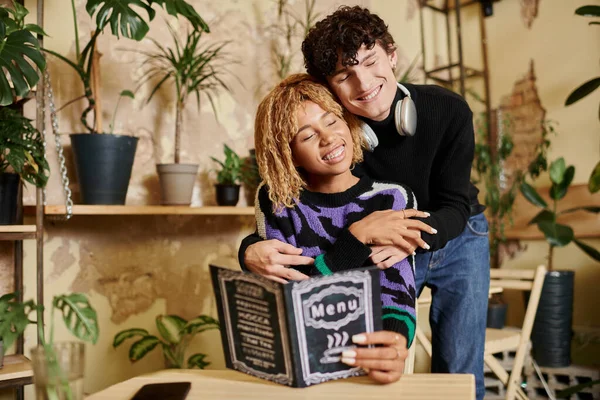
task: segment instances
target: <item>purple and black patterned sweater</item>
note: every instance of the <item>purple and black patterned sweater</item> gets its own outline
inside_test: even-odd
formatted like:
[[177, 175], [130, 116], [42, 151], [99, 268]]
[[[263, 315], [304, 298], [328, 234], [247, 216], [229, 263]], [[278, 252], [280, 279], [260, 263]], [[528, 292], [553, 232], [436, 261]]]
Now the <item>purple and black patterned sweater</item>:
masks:
[[[268, 197], [267, 187], [263, 185], [259, 190], [256, 205], [257, 232], [262, 239], [276, 239], [302, 249], [303, 255], [315, 258], [314, 266], [293, 266], [299, 271], [308, 275], [329, 275], [333, 272], [368, 266], [371, 249], [353, 236], [348, 229], [350, 225], [375, 211], [391, 209], [398, 210], [409, 208], [416, 208], [416, 200], [411, 190], [404, 186], [391, 183], [375, 182], [365, 176], [360, 179], [358, 183], [344, 192], [332, 194], [319, 193], [303, 190], [294, 208], [285, 208], [275, 215], [272, 203]], [[406, 337], [408, 345], [412, 343], [415, 327], [415, 297], [414, 257], [410, 256], [380, 273], [383, 328], [387, 330], [398, 332]]]

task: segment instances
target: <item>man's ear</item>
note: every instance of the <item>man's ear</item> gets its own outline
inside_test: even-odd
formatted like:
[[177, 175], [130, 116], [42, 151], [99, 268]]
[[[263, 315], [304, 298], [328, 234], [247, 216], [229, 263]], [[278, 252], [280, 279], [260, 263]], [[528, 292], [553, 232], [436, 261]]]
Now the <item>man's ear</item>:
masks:
[[397, 65], [398, 60], [397, 51], [395, 48], [394, 51], [390, 54], [388, 54], [388, 58], [392, 67], [392, 69], [395, 69]]

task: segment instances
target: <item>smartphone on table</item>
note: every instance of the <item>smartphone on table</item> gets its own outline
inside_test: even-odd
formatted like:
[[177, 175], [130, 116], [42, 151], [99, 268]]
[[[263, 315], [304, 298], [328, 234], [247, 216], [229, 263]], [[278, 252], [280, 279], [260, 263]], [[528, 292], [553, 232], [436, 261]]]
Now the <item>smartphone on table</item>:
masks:
[[138, 391], [131, 400], [183, 400], [186, 398], [191, 386], [191, 382], [167, 382], [161, 383], [148, 384], [139, 389]]

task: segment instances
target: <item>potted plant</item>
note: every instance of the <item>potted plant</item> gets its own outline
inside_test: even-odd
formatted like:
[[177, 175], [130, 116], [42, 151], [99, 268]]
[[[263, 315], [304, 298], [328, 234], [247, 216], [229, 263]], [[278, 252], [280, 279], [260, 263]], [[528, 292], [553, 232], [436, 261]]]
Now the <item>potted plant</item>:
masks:
[[219, 322], [210, 316], [201, 315], [189, 321], [175, 315], [158, 315], [155, 320], [157, 329], [161, 338], [149, 334], [147, 330], [139, 328], [126, 329], [116, 334], [112, 345], [115, 349], [126, 340], [133, 337], [141, 337], [131, 345], [129, 352], [129, 358], [132, 363], [138, 361], [160, 344], [162, 348], [166, 368], [196, 368], [203, 369], [211, 363], [205, 361], [206, 355], [201, 353], [192, 354], [185, 363], [185, 352], [196, 334], [213, 329], [219, 329]]
[[[34, 34], [44, 35], [43, 30], [36, 24], [25, 24], [24, 20], [29, 11], [23, 6], [13, 1], [13, 8], [0, 7], [0, 71], [0, 106], [5, 106], [13, 103], [16, 97], [25, 97], [37, 83], [46, 66], [46, 61], [40, 48], [39, 43]], [[9, 83], [9, 76], [14, 88]]]
[[41, 134], [32, 126], [31, 122], [12, 109], [5, 107], [0, 107], [0, 225], [16, 223], [17, 202], [21, 179], [39, 187], [44, 187], [48, 181], [49, 173], [49, 166], [45, 157], [43, 140]]
[[[91, 306], [85, 295], [78, 293], [54, 296], [52, 303], [49, 337], [45, 336], [44, 325], [36, 322], [42, 320], [44, 306], [36, 305], [34, 301], [20, 302], [16, 293], [11, 293], [0, 297], [0, 335], [3, 339], [5, 349], [11, 345], [24, 331], [28, 324], [37, 324], [38, 336], [40, 344], [32, 350], [32, 361], [37, 399], [70, 400], [76, 400], [83, 399], [83, 386], [80, 381], [83, 377], [84, 355], [84, 348], [82, 343], [67, 342], [58, 344], [54, 343], [54, 316], [55, 310], [61, 312], [67, 328], [76, 337], [87, 342], [96, 343], [99, 331], [96, 312]], [[37, 313], [37, 320], [32, 322], [30, 314]]]
[[[122, 0], [109, 2], [104, 0], [87, 0], [86, 9], [89, 15], [95, 19], [96, 27], [88, 43], [80, 50], [75, 0], [70, 0], [74, 15], [75, 43], [76, 51], [75, 60], [71, 60], [53, 51], [45, 49], [45, 51], [59, 58], [76, 71], [83, 84], [84, 94], [76, 99], [85, 98], [88, 104], [81, 116], [81, 122], [89, 134], [70, 134], [77, 175], [79, 181], [83, 202], [89, 204], [124, 204], [134, 159], [138, 138], [124, 135], [104, 134], [101, 115], [98, 109], [100, 97], [98, 83], [99, 76], [96, 47], [98, 37], [108, 25], [113, 35], [122, 36], [139, 41], [143, 39], [149, 30], [148, 22], [137, 12], [142, 11], [150, 22], [155, 16], [154, 4], [161, 6], [172, 16], [182, 16], [190, 21], [194, 29], [208, 31], [208, 27], [192, 6], [183, 0]], [[93, 122], [89, 123], [88, 116], [92, 112]]]
[[249, 149], [250, 156], [245, 157], [241, 160], [240, 179], [243, 185], [247, 204], [250, 206], [254, 206], [256, 192], [261, 180], [256, 159], [255, 149]]
[[225, 160], [221, 161], [211, 156], [212, 160], [219, 164], [220, 168], [217, 172], [217, 183], [215, 184], [216, 190], [216, 196], [217, 204], [221, 206], [235, 206], [239, 201], [241, 160], [239, 156], [230, 148], [225, 143], [224, 148]]
[[558, 217], [580, 210], [596, 213], [600, 212], [600, 207], [596, 206], [579, 207], [558, 211], [558, 203], [566, 194], [575, 174], [574, 165], [566, 166], [565, 161], [562, 157], [551, 163], [549, 170], [551, 182], [550, 194], [551, 204], [547, 203], [533, 187], [526, 182], [522, 183], [520, 189], [524, 197], [532, 204], [542, 209], [529, 223], [537, 225], [538, 229], [542, 232], [549, 246], [547, 257], [548, 271], [545, 280], [532, 334], [533, 354], [540, 366], [555, 367], [562, 367], [570, 365], [570, 350], [574, 271], [556, 270], [554, 263], [554, 248], [563, 247], [573, 242], [588, 255], [596, 261], [600, 261], [600, 251], [576, 238], [572, 228], [557, 221]]
[[233, 62], [224, 50], [228, 42], [209, 43], [205, 44], [201, 42], [203, 31], [193, 31], [187, 34], [184, 41], [180, 39], [175, 31], [169, 27], [173, 40], [173, 49], [164, 46], [156, 40], [152, 40], [155, 48], [151, 51], [134, 51], [142, 55], [147, 68], [140, 81], [139, 86], [143, 85], [153, 80], [157, 80], [147, 100], [149, 102], [166, 81], [171, 83], [175, 91], [176, 99], [175, 109], [176, 113], [174, 139], [174, 163], [161, 164], [157, 165], [161, 189], [162, 204], [175, 205], [191, 205], [191, 198], [198, 168], [197, 164], [180, 163], [181, 144], [184, 110], [190, 96], [194, 95], [199, 111], [201, 95], [206, 95], [216, 116], [216, 111], [213, 97], [221, 90], [231, 91], [223, 79], [225, 75], [229, 73], [227, 66]]

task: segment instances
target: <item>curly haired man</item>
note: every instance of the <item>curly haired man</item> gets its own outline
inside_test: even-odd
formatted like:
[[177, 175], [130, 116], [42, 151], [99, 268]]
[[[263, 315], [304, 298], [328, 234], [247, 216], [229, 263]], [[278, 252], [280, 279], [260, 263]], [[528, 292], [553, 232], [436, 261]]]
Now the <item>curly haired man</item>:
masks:
[[[373, 179], [402, 183], [413, 190], [421, 209], [430, 213], [429, 218], [414, 218], [406, 211], [399, 221], [377, 211], [354, 223], [361, 224], [360, 232], [368, 232], [368, 237], [356, 238], [372, 245], [371, 262], [384, 268], [416, 251], [415, 281], [418, 294], [426, 286], [431, 287], [433, 296], [430, 314], [433, 347], [432, 372], [469, 373], [475, 374], [478, 400], [484, 396], [483, 359], [489, 278], [489, 250], [487, 221], [477, 197], [478, 191], [470, 182], [470, 172], [474, 149], [472, 113], [464, 99], [452, 92], [437, 86], [405, 84], [403, 88], [398, 86], [394, 74], [397, 58], [395, 43], [382, 19], [362, 7], [342, 7], [315, 25], [304, 40], [302, 48], [308, 73], [327, 84], [345, 108], [363, 120], [373, 131], [379, 143], [373, 152], [365, 152], [363, 163], [353, 170], [355, 174], [367, 173]], [[304, 275], [289, 266], [314, 263], [312, 258], [303, 256], [300, 249], [273, 240], [263, 241], [256, 235], [251, 235], [242, 242], [239, 255], [242, 266], [249, 270], [279, 281], [287, 279], [306, 279]], [[409, 95], [414, 103], [416, 114], [416, 130], [402, 129], [405, 110], [396, 108]], [[408, 224], [415, 219], [420, 219], [434, 229], [424, 229]]]

